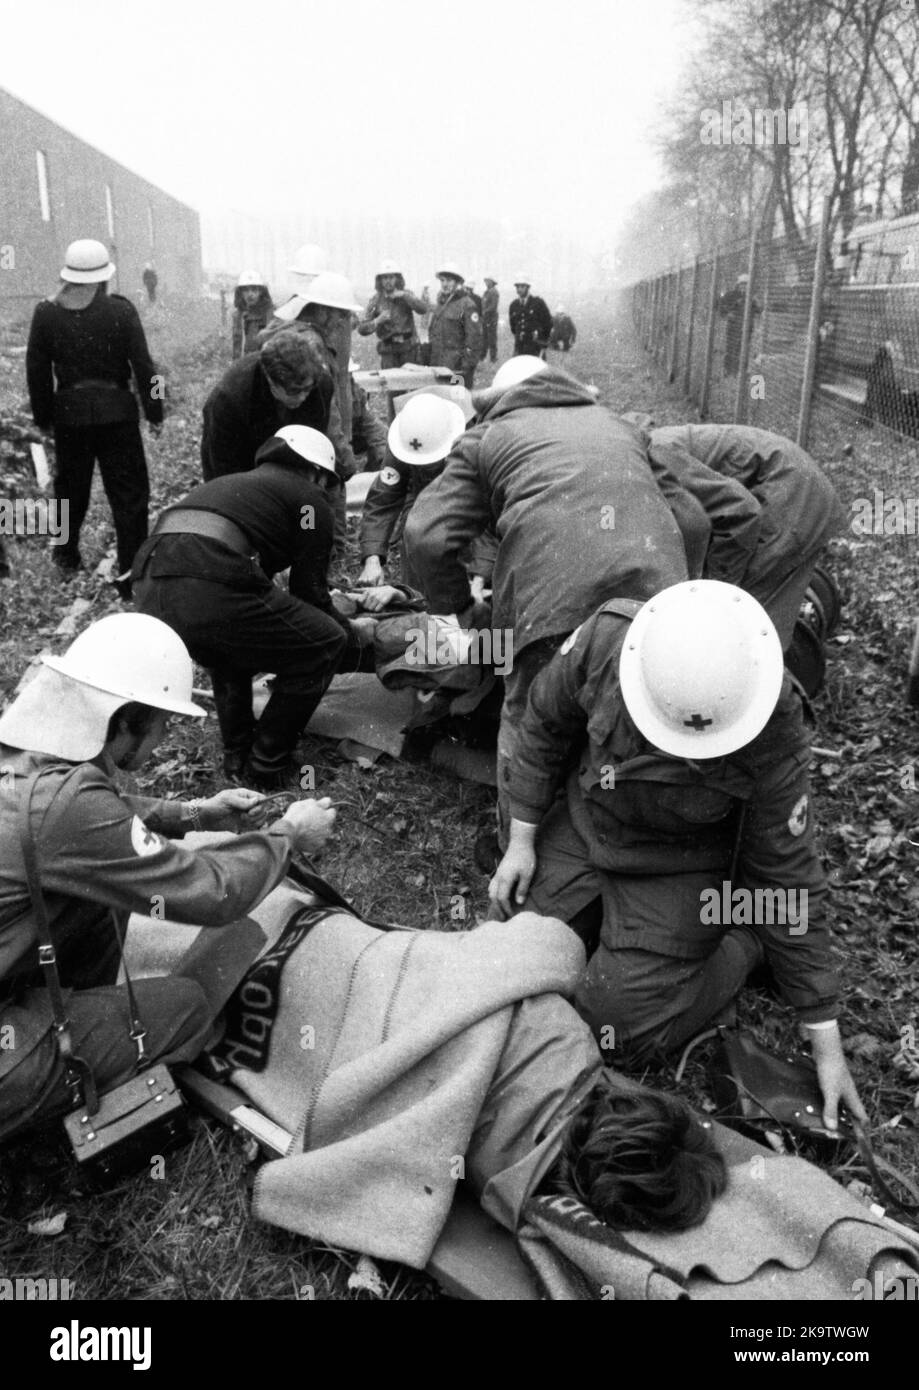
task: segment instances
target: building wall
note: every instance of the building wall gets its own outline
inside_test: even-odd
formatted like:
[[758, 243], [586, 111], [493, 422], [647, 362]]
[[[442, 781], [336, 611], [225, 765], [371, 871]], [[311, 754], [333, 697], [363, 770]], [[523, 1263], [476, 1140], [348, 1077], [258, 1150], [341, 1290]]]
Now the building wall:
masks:
[[[169, 296], [199, 296], [202, 286], [200, 228], [197, 212], [143, 179], [0, 88], [0, 312], [7, 318], [19, 311], [28, 314], [35, 302], [55, 290], [68, 243], [80, 237], [94, 237], [108, 246], [118, 271], [109, 288], [137, 300], [145, 296], [141, 275], [147, 261], [154, 263], [159, 279], [158, 295]], [[43, 153], [47, 178], [47, 204], [43, 215], [37, 153]]]

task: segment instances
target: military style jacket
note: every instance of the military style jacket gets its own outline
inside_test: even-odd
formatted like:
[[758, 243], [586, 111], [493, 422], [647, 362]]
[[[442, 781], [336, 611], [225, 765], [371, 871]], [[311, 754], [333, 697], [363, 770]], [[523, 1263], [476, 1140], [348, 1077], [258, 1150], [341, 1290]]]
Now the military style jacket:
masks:
[[461, 287], [447, 296], [439, 295], [429, 323], [429, 336], [432, 366], [443, 366], [460, 373], [470, 372], [477, 366], [481, 355], [482, 335], [481, 317], [473, 302]]
[[[533, 682], [507, 779], [512, 817], [537, 825], [565, 782], [572, 824], [584, 841], [589, 862], [602, 871], [631, 875], [675, 875], [711, 871], [714, 883], [729, 880], [732, 888], [807, 892], [805, 930], [797, 935], [783, 921], [758, 927], [783, 996], [808, 1023], [835, 1017], [839, 985], [830, 958], [825, 912], [826, 883], [814, 841], [808, 772], [810, 756], [800, 703], [787, 678], [773, 716], [757, 739], [724, 759], [694, 762], [662, 753], [647, 742], [630, 719], [619, 688], [619, 655], [631, 621], [617, 601], [605, 605], [577, 630]], [[649, 941], [641, 943], [668, 952], [668, 941]]]
[[515, 347], [518, 352], [544, 348], [548, 344], [552, 330], [552, 314], [544, 300], [538, 296], [527, 295], [526, 299], [515, 298], [509, 305], [509, 325], [515, 340]]
[[587, 388], [558, 369], [549, 369], [502, 392], [482, 392], [479, 418], [454, 446], [443, 473], [420, 494], [406, 521], [405, 546], [434, 613], [456, 613], [467, 607], [471, 597], [460, 554], [472, 539], [488, 529], [497, 535], [499, 548], [493, 576], [493, 626], [513, 629], [516, 652], [538, 639], [569, 633], [611, 595], [643, 599], [688, 576], [680, 531], [655, 480], [637, 432], [598, 404]]
[[[20, 798], [26, 779], [41, 768], [30, 802], [30, 823], [51, 930], [89, 903], [159, 919], [213, 927], [225, 925], [248, 913], [285, 876], [293, 840], [286, 827], [239, 835], [224, 844], [190, 852], [177, 841], [193, 826], [186, 804], [125, 795], [113, 783], [114, 767], [102, 760], [75, 765], [45, 754], [0, 747], [0, 841], [5, 849], [0, 863], [0, 998], [17, 980], [37, 967], [37, 928], [27, 883], [19, 837]], [[0, 1001], [0, 1025], [15, 1012], [16, 1048], [0, 1051], [0, 1077], [40, 1041], [51, 1024], [50, 1008], [25, 1010]]]
[[[406, 288], [403, 277], [398, 275], [396, 289], [401, 292], [398, 298], [385, 294], [381, 286], [381, 277], [377, 276], [375, 281], [376, 291], [368, 303], [364, 314], [358, 324], [358, 333], [365, 336], [375, 333], [381, 344], [394, 339], [401, 342], [412, 342], [417, 340], [414, 313], [425, 315], [430, 311], [430, 305]], [[374, 322], [382, 314], [388, 316], [384, 322], [378, 325]]]

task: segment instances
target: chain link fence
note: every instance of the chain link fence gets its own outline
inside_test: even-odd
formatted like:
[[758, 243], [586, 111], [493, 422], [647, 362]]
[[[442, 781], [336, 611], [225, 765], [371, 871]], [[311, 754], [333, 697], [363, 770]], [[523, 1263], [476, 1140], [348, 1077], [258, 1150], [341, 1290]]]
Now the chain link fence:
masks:
[[[919, 215], [859, 227], [834, 247], [824, 218], [797, 238], [743, 241], [631, 287], [632, 314], [639, 340], [666, 378], [696, 404], [702, 419], [746, 424], [788, 436], [815, 454], [832, 479], [845, 509], [849, 538], [876, 551], [869, 568], [876, 583], [874, 560], [906, 570], [911, 582], [919, 579]], [[897, 626], [911, 625], [916, 609], [916, 582], [886, 590], [882, 576], [880, 597], [895, 607]]]

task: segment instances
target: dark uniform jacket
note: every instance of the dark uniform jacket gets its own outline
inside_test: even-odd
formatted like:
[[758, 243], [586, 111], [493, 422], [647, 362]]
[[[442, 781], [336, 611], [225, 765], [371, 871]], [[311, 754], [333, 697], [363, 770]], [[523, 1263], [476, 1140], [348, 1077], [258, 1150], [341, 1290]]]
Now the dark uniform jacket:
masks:
[[26, 372], [32, 412], [36, 425], [44, 431], [53, 426], [71, 428], [139, 419], [137, 400], [130, 388], [132, 371], [144, 416], [154, 425], [163, 421], [163, 393], [148, 348], [140, 318], [131, 301], [121, 296], [98, 292], [86, 308], [72, 311], [48, 299], [35, 306], [26, 353]]
[[257, 354], [250, 354], [231, 366], [211, 392], [204, 404], [201, 455], [204, 478], [208, 480], [227, 474], [246, 472], [254, 467], [256, 452], [265, 441], [286, 424], [303, 424], [327, 433], [334, 386], [331, 374], [324, 375], [303, 403], [292, 411], [283, 405], [272, 395]]
[[481, 355], [482, 333], [481, 318], [473, 302], [461, 286], [448, 295], [439, 294], [429, 325], [430, 361], [431, 366], [444, 366], [455, 372], [466, 373], [473, 371], [478, 364]]
[[657, 429], [651, 433], [650, 454], [653, 461], [669, 469], [704, 505], [714, 530], [705, 571], [708, 577], [741, 584], [755, 554], [758, 566], [779, 576], [815, 551], [841, 523], [841, 508], [832, 484], [808, 453], [781, 435], [745, 425], [688, 424]]
[[152, 578], [190, 576], [244, 588], [268, 583], [273, 575], [290, 567], [289, 590], [292, 595], [337, 618], [328, 590], [327, 571], [333, 540], [333, 513], [326, 494], [296, 464], [275, 461], [293, 453], [282, 440], [271, 440], [260, 452], [258, 467], [246, 473], [223, 476], [195, 487], [175, 505], [180, 508], [209, 511], [231, 520], [249, 537], [256, 562], [206, 537], [179, 533], [154, 534], [142, 546], [134, 566], [137, 578], [152, 555], [146, 574]]
[[509, 326], [515, 340], [515, 352], [538, 352], [548, 344], [552, 329], [552, 314], [544, 300], [538, 296], [528, 295], [525, 301], [517, 297], [511, 303], [509, 309]]
[[274, 307], [267, 285], [258, 286], [260, 293], [255, 305], [249, 306], [243, 297], [243, 287], [237, 287], [234, 294], [234, 311], [232, 325], [232, 356], [234, 360], [259, 348], [258, 336], [267, 326], [274, 312]]
[[360, 527], [360, 554], [363, 561], [370, 556], [377, 556], [385, 563], [390, 546], [398, 540], [400, 522], [407, 514], [423, 490], [443, 472], [444, 461], [424, 466], [409, 465], [388, 454], [385, 465], [372, 482], [365, 500]]
[[30, 996], [28, 1006], [18, 1006], [12, 998], [17, 977], [29, 975], [37, 966], [37, 927], [27, 885], [18, 832], [20, 797], [25, 779], [40, 768], [48, 769], [36, 784], [30, 803], [30, 822], [51, 929], [94, 904], [190, 924], [221, 927], [248, 913], [285, 876], [293, 841], [286, 827], [240, 835], [219, 846], [190, 852], [175, 841], [193, 827], [188, 805], [123, 794], [111, 780], [115, 769], [101, 758], [85, 764], [67, 763], [48, 755], [0, 746], [0, 762], [8, 774], [0, 782], [0, 1027], [12, 1025], [17, 1045], [11, 1050], [0, 1049], [0, 1078], [41, 1040], [53, 1023], [45, 990]]
[[[572, 823], [585, 843], [588, 861], [599, 870], [630, 875], [670, 875], [708, 871], [748, 890], [807, 890], [806, 931], [795, 935], [785, 922], [762, 926], [763, 941], [783, 997], [808, 1023], [834, 1017], [839, 986], [831, 963], [824, 909], [826, 886], [814, 840], [807, 769], [810, 757], [800, 703], [787, 678], [773, 716], [756, 740], [724, 759], [698, 764], [661, 753], [645, 740], [629, 718], [619, 688], [619, 656], [630, 622], [609, 603], [583, 624], [533, 682], [508, 776], [511, 812], [515, 819], [538, 824], [567, 774], [567, 797]], [[631, 938], [624, 923], [615, 944], [679, 953], [673, 942]], [[737, 869], [729, 873], [735, 846], [738, 850]]]
[[688, 576], [680, 532], [657, 485], [636, 431], [598, 404], [587, 388], [558, 369], [551, 368], [502, 392], [486, 393], [478, 422], [456, 443], [442, 475], [426, 488], [413, 507], [405, 527], [405, 545], [434, 613], [454, 613], [469, 606], [469, 587], [460, 557], [464, 546], [486, 529], [497, 533], [499, 547], [493, 578], [493, 626], [513, 628], [517, 653], [535, 640], [567, 633], [612, 595], [643, 599]]
[[484, 292], [482, 298], [482, 314], [483, 320], [487, 323], [494, 323], [498, 320], [499, 292], [496, 287], [488, 287]]

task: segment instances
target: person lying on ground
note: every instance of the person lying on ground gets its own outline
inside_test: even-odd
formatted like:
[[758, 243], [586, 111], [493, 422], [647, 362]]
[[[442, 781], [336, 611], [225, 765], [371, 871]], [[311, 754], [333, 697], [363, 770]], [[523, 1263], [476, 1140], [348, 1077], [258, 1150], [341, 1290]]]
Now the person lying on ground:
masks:
[[[117, 614], [100, 620], [75, 639], [63, 657], [43, 657], [43, 667], [0, 716], [0, 1034], [0, 1139], [67, 1110], [74, 1105], [55, 1034], [54, 1019], [38, 955], [40, 925], [26, 867], [23, 834], [31, 838], [61, 981], [66, 991], [74, 1052], [90, 1067], [101, 1093], [134, 1076], [137, 1064], [126, 990], [116, 985], [121, 953], [112, 914], [123, 924], [129, 912], [220, 929], [248, 913], [283, 879], [295, 850], [311, 853], [321, 848], [336, 818], [328, 800], [295, 802], [267, 829], [197, 851], [177, 843], [190, 829], [243, 830], [246, 812], [263, 798], [247, 788], [230, 788], [200, 802], [169, 801], [123, 794], [113, 781], [117, 770], [139, 771], [165, 735], [170, 715], [204, 716], [192, 699], [193, 662], [178, 636], [166, 624], [142, 614]], [[201, 988], [189, 979], [138, 980], [136, 993], [150, 1061], [191, 1061], [212, 1034], [213, 1019]]]
[[600, 1038], [606, 1026], [638, 1062], [651, 1062], [679, 1048], [728, 1009], [754, 967], [767, 962], [783, 1001], [793, 1007], [814, 1051], [828, 1129], [836, 1129], [840, 1100], [861, 1120], [865, 1114], [845, 1059], [838, 1026], [839, 984], [832, 960], [825, 906], [826, 882], [815, 843], [801, 700], [784, 671], [780, 639], [764, 608], [741, 589], [709, 579], [673, 585], [643, 605], [612, 600], [576, 631], [532, 684], [507, 783], [512, 816], [509, 847], [489, 887], [494, 905], [506, 915], [525, 907], [561, 918], [596, 946], [575, 998]]

